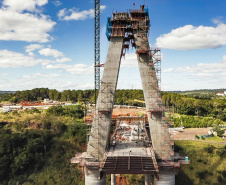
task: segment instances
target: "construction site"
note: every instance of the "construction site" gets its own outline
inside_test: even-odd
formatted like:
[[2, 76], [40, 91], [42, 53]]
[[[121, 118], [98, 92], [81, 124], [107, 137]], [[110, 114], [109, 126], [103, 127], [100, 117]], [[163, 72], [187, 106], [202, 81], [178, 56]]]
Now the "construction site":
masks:
[[[145, 185], [150, 185], [150, 176], [154, 176], [154, 185], [175, 185], [175, 176], [180, 169], [182, 165], [190, 164], [188, 158], [179, 154], [174, 152], [174, 144], [170, 137], [168, 129], [169, 124], [165, 115], [165, 109], [162, 104], [160, 84], [161, 84], [161, 57], [160, 48], [150, 48], [148, 36], [150, 25], [149, 12], [145, 5], [141, 5], [139, 9], [133, 9], [126, 12], [116, 12], [108, 19], [106, 31], [106, 35], [110, 43], [102, 77], [100, 81], [99, 74], [99, 68], [101, 65], [99, 62], [99, 55], [95, 55], [95, 84], [99, 92], [96, 96], [96, 105], [93, 111], [93, 115], [87, 116], [86, 120], [90, 127], [90, 131], [88, 137], [87, 152], [83, 153], [77, 154], [71, 159], [71, 163], [75, 163], [85, 174], [85, 185], [102, 185], [106, 184], [106, 174], [111, 174], [111, 185], [116, 185], [116, 174], [145, 174]], [[120, 107], [114, 106], [115, 96], [117, 85], [121, 59], [131, 47], [135, 48], [142, 82], [145, 104], [146, 108], [126, 107]], [[95, 19], [96, 23], [95, 32], [95, 52], [99, 53], [98, 45], [100, 44], [98, 41], [98, 19], [100, 1], [96, 0]]]

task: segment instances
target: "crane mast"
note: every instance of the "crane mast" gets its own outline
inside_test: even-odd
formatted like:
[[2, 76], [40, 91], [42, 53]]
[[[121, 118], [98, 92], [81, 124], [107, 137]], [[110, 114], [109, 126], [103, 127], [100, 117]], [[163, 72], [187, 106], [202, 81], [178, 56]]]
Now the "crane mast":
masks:
[[97, 95], [97, 91], [100, 87], [100, 0], [95, 0], [95, 60], [94, 64], [95, 72], [95, 102], [96, 104]]

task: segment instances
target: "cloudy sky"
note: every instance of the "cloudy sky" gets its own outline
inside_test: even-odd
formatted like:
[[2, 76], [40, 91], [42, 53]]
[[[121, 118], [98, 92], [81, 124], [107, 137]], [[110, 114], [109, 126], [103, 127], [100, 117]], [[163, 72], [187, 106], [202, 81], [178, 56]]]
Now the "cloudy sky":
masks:
[[[46, 87], [59, 90], [70, 89], [90, 89], [94, 88], [94, 0], [88, 0], [84, 1], [80, 0], [0, 0], [0, 90], [23, 90], [42, 87]], [[116, 0], [112, 1], [106, 0], [101, 0], [101, 63], [105, 62], [109, 44], [105, 36], [105, 28], [107, 17], [116, 11], [126, 11], [133, 8], [133, 3], [136, 3], [135, 8], [138, 8], [140, 4], [146, 3], [149, 8], [151, 23], [151, 29], [149, 37], [151, 47], [160, 47], [162, 52], [162, 90], [184, 90], [203, 89], [226, 88], [226, 0], [145, 0]], [[120, 89], [137, 89], [142, 88], [136, 59], [135, 50], [131, 48], [129, 52], [123, 60], [120, 72], [118, 87]]]

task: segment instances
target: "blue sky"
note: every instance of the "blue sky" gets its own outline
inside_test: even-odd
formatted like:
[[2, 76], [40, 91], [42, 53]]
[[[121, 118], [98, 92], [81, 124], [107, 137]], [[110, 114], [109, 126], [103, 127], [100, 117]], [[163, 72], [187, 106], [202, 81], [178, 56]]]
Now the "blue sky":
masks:
[[[44, 87], [60, 90], [69, 89], [94, 89], [94, 70], [93, 66], [94, 60], [94, 0], [88, 0], [86, 1], [76, 0], [0, 0], [0, 90], [23, 90]], [[149, 8], [151, 24], [149, 39], [151, 47], [160, 47], [162, 52], [162, 90], [184, 90], [205, 89], [226, 88], [226, 11], [226, 0], [122, 0], [101, 0], [101, 63], [105, 62], [109, 44], [105, 36], [105, 28], [107, 17], [111, 15], [113, 11], [126, 11], [133, 8], [133, 3], [136, 3], [135, 8], [139, 8], [139, 5], [145, 3]], [[141, 89], [141, 82], [134, 48], [130, 50], [122, 61], [119, 78], [118, 89]]]

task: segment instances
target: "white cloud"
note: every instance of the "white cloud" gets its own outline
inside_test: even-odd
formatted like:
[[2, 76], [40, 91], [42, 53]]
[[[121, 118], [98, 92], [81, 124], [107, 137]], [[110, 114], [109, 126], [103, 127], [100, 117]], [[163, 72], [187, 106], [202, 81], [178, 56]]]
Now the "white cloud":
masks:
[[226, 61], [226, 55], [224, 55], [223, 58], [224, 61]]
[[47, 69], [66, 69], [70, 67], [70, 65], [62, 64], [54, 64], [56, 65], [50, 64], [46, 64], [42, 66]]
[[53, 60], [41, 59], [37, 59], [37, 62], [41, 64], [44, 68], [53, 69], [57, 69], [61, 68], [65, 69], [71, 66], [72, 65], [62, 64], [63, 63], [73, 61], [69, 58], [64, 57], [59, 59]]
[[169, 68], [162, 71], [165, 73], [172, 72], [174, 69], [173, 68]]
[[222, 62], [218, 62], [206, 64], [204, 63], [200, 63], [196, 65], [184, 67], [173, 68], [165, 69], [163, 72], [172, 74], [177, 73], [183, 74], [186, 78], [201, 79], [207, 79], [207, 78], [211, 80], [214, 79], [224, 78], [226, 77], [225, 73], [226, 69], [226, 57], [224, 56]]
[[[127, 53], [126, 52], [125, 57], [122, 57], [121, 62], [121, 67], [124, 68], [138, 68], [138, 61], [137, 54], [135, 53]], [[162, 58], [163, 55], [161, 54], [161, 56], [159, 56], [160, 54], [160, 52], [158, 55], [156, 54], [153, 55], [154, 58], [158, 59]]]
[[33, 51], [39, 49], [43, 48], [43, 45], [37, 44], [31, 44], [25, 47], [27, 49], [24, 51], [28, 52], [28, 53]]
[[223, 22], [223, 16], [219, 16], [217, 17], [212, 19], [212, 22], [215, 24], [222, 24]]
[[66, 71], [70, 72], [72, 74], [92, 74], [94, 73], [94, 69], [93, 65], [89, 66], [88, 66], [84, 64], [75, 64], [77, 65], [72, 65], [71, 67], [66, 69]]
[[130, 54], [125, 54], [125, 59], [123, 56], [121, 62], [121, 67], [126, 68], [134, 67], [138, 67], [138, 63], [137, 54], [135, 53], [128, 53]]
[[[15, 51], [4, 50], [0, 50], [0, 68], [6, 68], [25, 67], [29, 67], [34, 66], [38, 64], [40, 64], [46, 68], [48, 67], [45, 67], [51, 64], [54, 66], [53, 64], [56, 64], [57, 67], [54, 68], [61, 68], [58, 65], [62, 65], [62, 68], [70, 68], [72, 66], [68, 65], [67, 65], [63, 66], [64, 65], [65, 64], [57, 64], [58, 63], [68, 62], [72, 60], [71, 59], [65, 57], [54, 60], [36, 59], [33, 57], [35, 56], [30, 54], [33, 52], [29, 52], [29, 55], [25, 55], [21, 53], [13, 52]], [[54, 55], [57, 56], [57, 54]]]
[[83, 20], [89, 18], [93, 18], [94, 16], [94, 10], [92, 9], [88, 10], [84, 10], [80, 12], [79, 13], [79, 9], [69, 9], [68, 11], [65, 9], [63, 9], [59, 11], [58, 16], [61, 20]]
[[76, 86], [78, 90], [79, 89], [93, 89], [94, 87], [94, 83], [88, 83], [84, 84], [80, 84]]
[[213, 48], [217, 48], [222, 46], [226, 44], [226, 24], [221, 23], [220, 21], [216, 19], [217, 20], [212, 20], [218, 25], [215, 27], [210, 27], [202, 26], [196, 27], [192, 25], [188, 25], [172, 30], [170, 33], [161, 35], [161, 36], [156, 39], [156, 46], [159, 47], [170, 49], [189, 50], [198, 49]]
[[100, 5], [100, 10], [102, 10], [106, 9], [106, 5]]
[[224, 62], [212, 63], [208, 64], [200, 63], [196, 65], [192, 66], [188, 66], [184, 68], [180, 67], [175, 70], [177, 72], [187, 72], [199, 74], [202, 73], [208, 73], [206, 74], [213, 73], [218, 73], [225, 72], [226, 70], [226, 61], [222, 61]]
[[35, 56], [33, 52], [29, 52], [28, 55], [32, 57], [34, 57]]
[[[84, 20], [88, 18], [93, 18], [94, 16], [94, 9], [92, 9], [80, 11], [79, 10], [78, 8], [73, 8], [68, 10], [65, 8], [61, 10], [58, 13], [58, 15], [59, 19], [64, 20]], [[100, 8], [100, 10], [104, 10], [106, 7], [106, 5], [101, 5]]]
[[69, 58], [63, 57], [64, 58], [56, 59], [56, 62], [61, 63], [73, 61]]
[[7, 9], [0, 9], [0, 40], [15, 40], [19, 41], [36, 42], [47, 42], [53, 39], [52, 38], [48, 33], [53, 29], [53, 28], [56, 23], [52, 21], [46, 16], [42, 14], [38, 15], [34, 15], [29, 13], [21, 13], [10, 11]]
[[8, 76], [10, 74], [6, 73], [0, 73], [0, 76]]
[[37, 88], [41, 88], [42, 87], [52, 89], [56, 89], [61, 91], [67, 89], [75, 89], [77, 85], [73, 80], [65, 82], [59, 81], [59, 77], [58, 79], [52, 78], [47, 78], [43, 77], [40, 81], [40, 77], [28, 79], [28, 75], [27, 77], [24, 78], [24, 77], [13, 80], [9, 80], [1, 79], [0, 80], [2, 83], [0, 83], [0, 89], [3, 90], [25, 90]]
[[74, 75], [70, 75], [65, 77], [65, 75], [42, 73], [35, 73], [33, 74], [25, 75], [21, 77], [14, 79], [1, 79], [0, 77], [0, 89], [3, 90], [25, 90], [44, 87], [51, 89], [56, 89], [60, 91], [67, 89], [92, 89], [94, 88], [94, 84], [92, 82], [91, 83], [89, 77], [87, 80], [87, 78], [76, 80]]
[[37, 11], [37, 6], [39, 6], [39, 7], [44, 5], [48, 3], [48, 0], [3, 0], [3, 3], [2, 3], [4, 7], [6, 7], [11, 11], [21, 12], [25, 10], [30, 11], [32, 12]]
[[59, 6], [63, 3], [58, 0], [52, 2], [55, 6]]
[[0, 9], [0, 40], [14, 40], [18, 41], [37, 42], [47, 42], [53, 39], [48, 32], [52, 31], [53, 28], [56, 23], [52, 21], [49, 17], [41, 13], [41, 11], [37, 8], [42, 6], [48, 3], [48, 0], [4, 0]]
[[25, 75], [21, 77], [24, 79], [29, 79], [44, 78], [53, 78], [61, 76], [58, 74], [53, 74], [39, 73], [33, 73], [35, 74]]
[[47, 64], [49, 65], [45, 65], [43, 66], [47, 69], [63, 69], [72, 74], [92, 74], [94, 73], [94, 69], [93, 65], [89, 66], [84, 64], [77, 64], [73, 65], [61, 64]]
[[48, 56], [52, 56], [56, 58], [61, 57], [65, 56], [64, 55], [63, 53], [55, 49], [48, 48], [44, 48], [44, 49], [39, 50], [39, 52], [41, 55]]
[[24, 55], [24, 54], [19, 53], [11, 51], [5, 50], [0, 50], [0, 68], [7, 68], [24, 67], [30, 67], [38, 64], [38, 60], [37, 62], [33, 57]]

